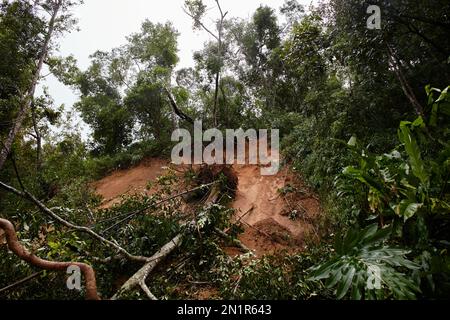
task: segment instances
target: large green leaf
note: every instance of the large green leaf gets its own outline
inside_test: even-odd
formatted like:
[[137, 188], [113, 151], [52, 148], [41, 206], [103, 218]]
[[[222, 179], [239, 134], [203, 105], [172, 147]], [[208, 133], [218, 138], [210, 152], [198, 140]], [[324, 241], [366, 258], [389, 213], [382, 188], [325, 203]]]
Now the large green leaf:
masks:
[[399, 216], [404, 218], [405, 222], [406, 221], [414, 216], [417, 212], [424, 205], [421, 203], [416, 203], [412, 201], [405, 199], [398, 204], [393, 207], [394, 212]]
[[367, 285], [371, 275], [370, 270], [380, 270], [379, 278], [384, 289], [388, 289], [396, 298], [403, 299], [415, 299], [415, 293], [420, 291], [414, 280], [403, 273], [399, 272], [396, 268], [416, 270], [420, 267], [405, 257], [410, 253], [408, 250], [390, 247], [383, 245], [383, 241], [387, 238], [392, 231], [391, 227], [378, 230], [377, 223], [362, 230], [353, 230], [347, 233], [342, 241], [337, 241], [337, 245], [336, 256], [320, 266], [313, 268], [310, 280], [326, 280], [325, 285], [328, 288], [336, 287], [336, 295], [339, 300], [345, 297], [351, 292], [351, 299], [361, 299], [363, 296], [368, 299], [377, 298], [381, 291], [376, 288], [371, 290]]
[[400, 140], [404, 145], [409, 158], [409, 160], [413, 174], [420, 180], [423, 185], [428, 185], [429, 179], [429, 175], [426, 170], [424, 163], [422, 159], [420, 149], [415, 138], [413, 136], [409, 126], [412, 124], [409, 122], [402, 122], [398, 133]]
[[345, 274], [343, 275], [342, 280], [339, 284], [337, 290], [337, 297], [338, 299], [342, 299], [347, 293], [352, 283], [356, 270], [355, 266], [350, 266]]

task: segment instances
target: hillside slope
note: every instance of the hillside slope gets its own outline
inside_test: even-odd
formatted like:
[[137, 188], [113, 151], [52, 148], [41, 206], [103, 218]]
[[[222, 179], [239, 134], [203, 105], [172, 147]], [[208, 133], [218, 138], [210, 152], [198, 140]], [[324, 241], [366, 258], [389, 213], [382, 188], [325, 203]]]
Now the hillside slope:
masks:
[[[244, 232], [238, 236], [242, 243], [254, 251], [257, 257], [284, 249], [295, 252], [302, 250], [305, 238], [309, 236], [315, 236], [315, 229], [313, 223], [320, 213], [320, 205], [318, 199], [307, 190], [291, 171], [289, 167], [282, 168], [275, 176], [261, 176], [259, 165], [234, 165], [233, 168], [238, 178], [238, 186], [235, 197], [230, 206], [236, 210], [234, 220], [241, 222]], [[92, 184], [95, 190], [104, 200], [101, 207], [109, 207], [119, 202], [122, 196], [141, 193], [150, 194], [155, 191], [147, 186], [167, 172], [169, 163], [163, 159], [152, 158], [145, 160], [135, 167], [124, 170], [119, 170]], [[239, 252], [233, 248], [224, 248], [232, 256]]]

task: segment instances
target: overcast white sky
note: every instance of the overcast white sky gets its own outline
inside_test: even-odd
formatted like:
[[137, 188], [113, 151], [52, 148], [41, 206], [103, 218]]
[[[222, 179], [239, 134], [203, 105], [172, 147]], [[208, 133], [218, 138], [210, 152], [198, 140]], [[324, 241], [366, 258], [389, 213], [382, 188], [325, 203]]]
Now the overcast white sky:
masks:
[[[192, 53], [202, 48], [203, 43], [209, 39], [206, 32], [192, 30], [192, 20], [182, 10], [184, 0], [85, 0], [83, 5], [76, 8], [74, 12], [79, 21], [80, 32], [74, 31], [59, 40], [61, 56], [73, 55], [78, 60], [78, 64], [81, 69], [87, 68], [89, 64], [89, 56], [97, 50], [107, 51], [124, 44], [128, 35], [139, 31], [141, 23], [146, 19], [155, 22], [162, 22], [171, 21], [180, 34], [178, 43], [180, 62], [178, 67], [184, 67], [193, 66]], [[249, 18], [262, 3], [278, 10], [283, 4], [285, 0], [222, 0], [221, 5], [224, 10], [229, 12], [228, 17]], [[57, 106], [65, 104], [67, 110], [76, 102], [77, 98], [70, 88], [65, 87], [52, 77], [48, 77], [41, 85], [49, 86], [49, 91]], [[210, 23], [217, 14], [214, 0], [203, 0], [211, 9], [205, 21]], [[316, 0], [297, 0], [307, 7]]]

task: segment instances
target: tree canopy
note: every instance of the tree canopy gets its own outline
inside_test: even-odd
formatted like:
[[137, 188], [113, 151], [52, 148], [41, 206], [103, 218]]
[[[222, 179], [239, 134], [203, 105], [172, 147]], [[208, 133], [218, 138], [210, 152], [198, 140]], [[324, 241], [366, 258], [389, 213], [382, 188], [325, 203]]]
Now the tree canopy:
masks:
[[[76, 261], [87, 280], [84, 284], [88, 298], [130, 298], [195, 299], [203, 292], [198, 287], [207, 284], [222, 299], [435, 299], [450, 297], [450, 192], [449, 97], [450, 61], [450, 2], [443, 0], [369, 1], [328, 0], [307, 8], [295, 0], [287, 0], [280, 9], [261, 4], [247, 19], [233, 17], [222, 0], [186, 0], [180, 8], [192, 22], [192, 29], [209, 37], [201, 49], [193, 54], [194, 64], [190, 69], [179, 65], [179, 34], [188, 30], [176, 30], [173, 22], [157, 23], [147, 20], [117, 48], [91, 53], [89, 66], [83, 70], [74, 56], [59, 57], [58, 44], [60, 37], [78, 26], [71, 10], [82, 1], [56, 0], [3, 0], [0, 7], [0, 299], [30, 299], [81, 298], [84, 292], [67, 290], [63, 279], [67, 261]], [[315, 235], [295, 240], [275, 233], [279, 229], [251, 225], [243, 218], [261, 209], [254, 205], [246, 214], [230, 206], [240, 189], [236, 166], [170, 166], [173, 131], [193, 132], [196, 119], [207, 129], [280, 129], [283, 172], [268, 183], [277, 196], [268, 200], [268, 190], [257, 199], [283, 202], [284, 209], [275, 217], [298, 225], [306, 223]], [[158, 171], [163, 165], [165, 174], [147, 181], [140, 193], [127, 192], [116, 199], [100, 199], [95, 189], [101, 177], [116, 178], [128, 168], [139, 170], [150, 159], [157, 159]], [[57, 107], [46, 89], [40, 97], [35, 91], [47, 71], [79, 96], [72, 108]], [[295, 250], [254, 257], [230, 254], [230, 248], [249, 253], [248, 242], [259, 235], [275, 243], [294, 243]], [[367, 27], [371, 4], [380, 7], [380, 28]], [[80, 130], [71, 126], [78, 115], [90, 132], [87, 142], [82, 139]], [[372, 287], [373, 273], [379, 273], [380, 284]], [[321, 214], [308, 216], [314, 202]], [[253, 177], [253, 168], [244, 166], [247, 176]], [[52, 271], [34, 274], [36, 268]], [[12, 279], [26, 279], [11, 286]], [[248, 238], [238, 236], [251, 229]], [[152, 271], [152, 281], [145, 281]], [[282, 188], [276, 183], [286, 181]]]

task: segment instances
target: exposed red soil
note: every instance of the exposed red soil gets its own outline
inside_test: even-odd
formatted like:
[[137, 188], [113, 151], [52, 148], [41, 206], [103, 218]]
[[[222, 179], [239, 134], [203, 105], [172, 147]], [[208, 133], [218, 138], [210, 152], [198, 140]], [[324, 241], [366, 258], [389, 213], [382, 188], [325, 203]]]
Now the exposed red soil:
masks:
[[[245, 245], [254, 251], [257, 256], [273, 253], [285, 249], [289, 251], [302, 251], [305, 238], [315, 231], [311, 222], [320, 212], [319, 201], [307, 193], [302, 198], [297, 189], [305, 189], [286, 166], [276, 176], [260, 176], [260, 167], [252, 165], [244, 166], [234, 166], [239, 181], [236, 196], [232, 206], [236, 211], [235, 219], [242, 222], [245, 229], [244, 233], [239, 236], [239, 240]], [[286, 194], [280, 192], [288, 185], [296, 188], [295, 190]], [[291, 213], [296, 210], [298, 216], [293, 217]]]
[[[311, 193], [307, 189], [288, 166], [281, 169], [275, 176], [262, 176], [258, 165], [234, 165], [233, 170], [237, 178], [237, 189], [231, 207], [235, 209], [234, 221], [239, 222], [244, 231], [238, 237], [243, 244], [252, 250], [256, 258], [284, 251], [291, 253], [303, 251], [306, 237], [317, 236], [314, 225], [321, 211], [319, 200]], [[148, 187], [154, 185], [158, 178], [168, 173], [169, 162], [167, 160], [151, 158], [144, 161], [137, 166], [126, 170], [118, 170], [91, 185], [104, 200], [101, 207], [106, 208], [120, 202], [123, 195], [142, 194], [150, 194], [158, 192], [158, 187]], [[217, 289], [208, 284], [195, 284], [194, 298], [200, 300], [210, 300], [218, 296]], [[240, 249], [233, 247], [224, 247], [224, 251], [232, 258], [243, 253]], [[182, 172], [187, 168], [179, 167], [175, 170]], [[185, 187], [179, 186], [178, 192]]]
[[152, 158], [145, 160], [137, 166], [129, 169], [121, 170], [116, 171], [104, 178], [92, 184], [97, 194], [103, 197], [102, 208], [109, 207], [120, 201], [120, 197], [123, 195], [128, 195], [144, 193], [149, 193], [148, 186], [149, 182], [154, 181], [166, 171], [169, 163], [167, 160]]
[[[320, 212], [319, 201], [307, 192], [303, 194], [297, 191], [283, 194], [279, 191], [288, 186], [293, 186], [295, 190], [305, 189], [288, 167], [283, 168], [274, 176], [261, 176], [259, 165], [234, 165], [233, 167], [238, 179], [238, 185], [235, 198], [231, 205], [236, 211], [234, 219], [241, 222], [244, 232], [239, 235], [239, 240], [254, 252], [257, 257], [267, 254], [271, 254], [283, 250], [294, 252], [303, 250], [304, 239], [314, 233], [314, 228], [312, 223]], [[96, 192], [104, 198], [102, 208], [109, 207], [120, 201], [122, 195], [141, 194], [150, 194], [156, 190], [148, 188], [149, 182], [154, 182], [159, 177], [166, 173], [169, 162], [165, 160], [152, 158], [144, 161], [136, 167], [124, 170], [119, 170], [93, 184]], [[233, 248], [224, 248], [231, 257], [237, 255], [241, 252]], [[292, 217], [293, 210], [298, 214]]]
[[206, 287], [199, 289], [196, 293], [194, 298], [197, 300], [214, 300], [219, 294], [218, 289], [211, 286], [206, 286]]

